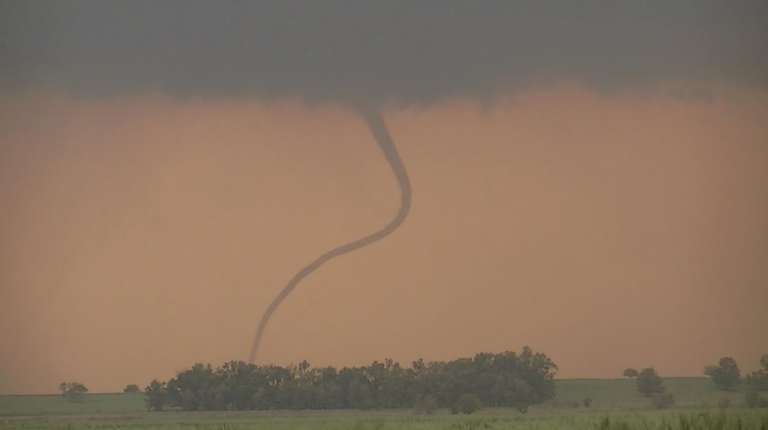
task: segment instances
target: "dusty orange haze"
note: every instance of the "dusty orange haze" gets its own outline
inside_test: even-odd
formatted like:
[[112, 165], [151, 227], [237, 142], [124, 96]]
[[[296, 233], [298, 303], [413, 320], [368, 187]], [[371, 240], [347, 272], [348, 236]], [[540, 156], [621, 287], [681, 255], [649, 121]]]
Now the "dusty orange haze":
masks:
[[[262, 345], [260, 363], [288, 364], [305, 358], [314, 365], [360, 365], [389, 356], [407, 365], [414, 359], [445, 360], [487, 351], [518, 350], [526, 344], [551, 356], [560, 367], [559, 377], [617, 377], [626, 366], [655, 366], [662, 375], [700, 375], [702, 367], [727, 354], [736, 358], [744, 370], [753, 370], [768, 346], [768, 121], [768, 94], [740, 89], [720, 89], [711, 100], [688, 100], [647, 93], [600, 94], [570, 84], [532, 90], [503, 100], [487, 112], [461, 99], [427, 109], [388, 110], [384, 113], [413, 181], [414, 201], [410, 218], [396, 234], [371, 247], [334, 261], [306, 280], [275, 314]], [[85, 101], [43, 91], [34, 97], [0, 99], [0, 393], [52, 393], [63, 380], [79, 380], [95, 392], [120, 390], [127, 384], [169, 378], [192, 363], [246, 359], [261, 311], [296, 271], [323, 251], [380, 227], [394, 215], [399, 200], [396, 183], [364, 124], [345, 111], [330, 107], [308, 110], [291, 101], [269, 105], [231, 101], [178, 101], [150, 95], [115, 101]]]

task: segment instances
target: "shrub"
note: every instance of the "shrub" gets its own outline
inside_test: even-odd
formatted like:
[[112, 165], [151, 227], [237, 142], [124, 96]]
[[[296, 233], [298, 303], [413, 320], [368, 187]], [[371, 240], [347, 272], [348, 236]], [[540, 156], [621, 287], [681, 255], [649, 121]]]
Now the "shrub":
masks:
[[652, 403], [655, 408], [660, 409], [666, 409], [674, 404], [674, 399], [672, 394], [657, 394], [652, 397]]
[[454, 404], [451, 409], [452, 413], [456, 413], [460, 412], [464, 414], [471, 414], [481, 409], [482, 407], [482, 403], [480, 399], [476, 394], [472, 393], [465, 393], [459, 397], [459, 398]]
[[421, 395], [416, 398], [413, 405], [415, 413], [420, 414], [432, 414], [438, 409], [438, 405], [437, 401], [434, 396], [430, 395]]
[[726, 398], [722, 398], [718, 400], [718, 407], [721, 409], [727, 409], [730, 405], [730, 399]]
[[761, 397], [758, 392], [753, 391], [745, 393], [746, 405], [750, 408], [768, 408], [768, 400]]
[[757, 392], [749, 392], [745, 393], [745, 399], [747, 407], [751, 408], [755, 408], [759, 406], [760, 397], [759, 396]]
[[593, 406], [593, 400], [590, 398], [585, 398], [583, 401], [583, 403], [584, 407], [588, 408]]

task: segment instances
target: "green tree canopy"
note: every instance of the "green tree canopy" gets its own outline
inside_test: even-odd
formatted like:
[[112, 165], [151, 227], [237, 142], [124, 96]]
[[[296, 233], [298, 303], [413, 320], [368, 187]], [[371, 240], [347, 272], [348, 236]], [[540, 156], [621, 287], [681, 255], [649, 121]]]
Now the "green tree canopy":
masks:
[[768, 355], [762, 355], [760, 362], [764, 369], [761, 369], [748, 375], [745, 379], [746, 384], [749, 388], [751, 390], [755, 392], [763, 392], [768, 391]]
[[148, 406], [151, 410], [160, 410], [167, 406], [190, 410], [299, 409], [328, 409], [417, 408], [428, 410], [434, 407], [450, 407], [466, 394], [474, 394], [485, 406], [525, 408], [529, 405], [541, 403], [554, 397], [554, 377], [557, 367], [549, 357], [525, 347], [521, 352], [481, 353], [472, 358], [464, 358], [446, 362], [426, 362], [419, 360], [406, 368], [391, 359], [376, 361], [367, 366], [336, 369], [332, 367], [313, 368], [306, 360], [295, 366], [258, 366], [237, 361], [229, 362], [215, 369], [208, 365], [198, 363], [180, 372], [166, 383], [155, 381], [146, 390]]
[[623, 375], [623, 376], [632, 379], [630, 378], [634, 378], [638, 376], [638, 372], [636, 369], [632, 368], [628, 368], [624, 370]]
[[139, 385], [133, 384], [129, 384], [131, 385], [127, 385], [124, 389], [124, 393], [138, 393], [140, 390], [138, 386]]
[[169, 397], [165, 382], [161, 382], [155, 379], [145, 388], [146, 402], [148, 410], [153, 411], [161, 411], [168, 406]]
[[84, 384], [77, 382], [70, 382], [66, 383], [61, 383], [59, 387], [60, 390], [64, 399], [70, 402], [81, 402], [85, 401], [86, 395], [88, 391]]
[[739, 368], [735, 360], [730, 357], [724, 357], [719, 360], [718, 366], [707, 366], [705, 369], [704, 374], [710, 377], [715, 384], [720, 388], [726, 390], [733, 390], [735, 386], [741, 382], [741, 377]]
[[648, 397], [665, 392], [666, 388], [664, 387], [662, 378], [657, 373], [654, 368], [646, 368], [641, 370], [637, 378], [637, 390]]

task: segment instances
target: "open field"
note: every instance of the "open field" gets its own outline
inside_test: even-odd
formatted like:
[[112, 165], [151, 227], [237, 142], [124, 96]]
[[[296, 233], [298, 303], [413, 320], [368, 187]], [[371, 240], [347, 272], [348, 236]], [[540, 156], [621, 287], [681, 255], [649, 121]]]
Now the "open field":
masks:
[[[132, 414], [146, 411], [143, 394], [116, 394], [89, 394], [86, 401], [82, 403], [70, 403], [65, 401], [58, 395], [22, 396], [0, 396], [0, 416], [78, 415], [111, 414]], [[557, 395], [554, 400], [534, 408], [534, 412], [541, 410], [560, 410], [583, 409], [582, 401], [586, 398], [591, 398], [595, 404], [589, 409], [599, 411], [648, 409], [650, 404], [647, 398], [637, 392], [634, 380], [617, 379], [615, 380], [559, 380], [556, 385]], [[665, 384], [668, 393], [675, 395], [675, 408], [693, 409], [715, 408], [720, 398], [729, 398], [733, 407], [744, 407], [744, 395], [739, 392], [725, 392], [716, 389], [708, 378], [665, 378]], [[574, 402], [579, 404], [579, 408], [573, 408]]]
[[[562, 408], [577, 402], [581, 403], [587, 397], [592, 399], [594, 404], [592, 409], [601, 410], [626, 410], [647, 409], [649, 405], [649, 400], [637, 391], [635, 380], [624, 379], [608, 380], [582, 379], [560, 380], [556, 383], [556, 398], [539, 408]], [[663, 378], [667, 393], [673, 394], [675, 401], [675, 408], [693, 408], [704, 409], [717, 407], [719, 399], [728, 398], [732, 407], [745, 407], [744, 393], [740, 392], [729, 392], [716, 389], [709, 378]]]
[[138, 393], [131, 394], [116, 393], [112, 394], [88, 394], [85, 402], [79, 403], [67, 402], [59, 395], [11, 396], [0, 396], [0, 416], [28, 416], [51, 415], [118, 414], [145, 412], [145, 395]]
[[23, 419], [19, 418], [0, 421], [0, 429], [18, 428], [47, 430], [66, 429], [113, 429], [117, 428], [171, 430], [197, 429], [228, 430], [268, 429], [283, 430], [393, 430], [397, 429], [416, 430], [478, 430], [482, 429], [505, 430], [715, 430], [768, 430], [768, 412], [750, 410], [710, 411], [644, 411], [640, 412], [544, 411], [527, 415], [521, 415], [507, 409], [501, 410], [490, 409], [469, 416], [461, 415], [451, 415], [444, 411], [432, 416], [417, 416], [407, 411], [366, 412], [356, 411], [327, 411], [266, 413], [262, 412], [239, 413], [235, 412], [195, 413], [170, 412], [155, 414], [68, 416]]
[[[557, 430], [574, 429], [670, 430], [723, 429], [768, 430], [768, 412], [742, 409], [744, 402], [743, 393], [717, 391], [707, 378], [667, 378], [664, 383], [676, 399], [675, 410], [656, 411], [650, 408], [650, 402], [636, 391], [634, 380], [562, 380], [557, 382], [557, 399], [534, 408], [526, 416], [509, 409], [486, 409], [470, 416], [451, 414], [443, 409], [433, 416], [418, 416], [409, 410], [350, 411], [260, 411], [230, 412], [174, 412], [146, 413], [143, 394], [90, 394], [84, 403], [67, 403], [59, 396], [0, 396], [0, 429], [20, 428], [31, 429], [127, 428], [142, 429], [291, 429], [322, 430], [339, 429], [362, 430], [408, 429], [417, 430], [445, 429], [458, 430], [485, 429]], [[732, 408], [723, 415], [716, 407], [720, 398], [730, 398]], [[585, 408], [582, 403], [586, 397], [594, 401], [594, 407]]]

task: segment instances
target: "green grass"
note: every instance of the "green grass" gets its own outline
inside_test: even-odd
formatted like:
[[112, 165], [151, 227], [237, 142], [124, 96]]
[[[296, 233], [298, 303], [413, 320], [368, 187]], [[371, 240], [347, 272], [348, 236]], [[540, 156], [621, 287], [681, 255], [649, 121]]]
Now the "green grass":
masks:
[[0, 416], [28, 416], [51, 415], [94, 414], [114, 414], [142, 412], [146, 410], [145, 406], [144, 395], [139, 393], [127, 394], [115, 393], [113, 394], [88, 394], [85, 401], [81, 403], [66, 402], [60, 395], [7, 396], [0, 396]]
[[[68, 403], [58, 395], [30, 396], [0, 396], [0, 416], [27, 416], [89, 414], [121, 414], [145, 412], [144, 396], [140, 394], [127, 394], [89, 394], [83, 403]], [[585, 380], [558, 380], [556, 387], [557, 398], [534, 409], [573, 409], [573, 402], [579, 403], [579, 409], [583, 409], [583, 400], [588, 397], [594, 401], [593, 409], [598, 411], [647, 409], [650, 403], [648, 399], [636, 391], [635, 380]], [[703, 409], [716, 407], [719, 399], [729, 398], [733, 407], [744, 406], [744, 393], [717, 390], [708, 378], [665, 378], [665, 384], [668, 393], [675, 395], [675, 408], [698, 408]]]
[[18, 420], [0, 421], [0, 429], [18, 428], [48, 430], [112, 429], [116, 428], [170, 430], [249, 430], [253, 429], [296, 430], [393, 430], [397, 429], [414, 430], [592, 430], [768, 430], [768, 413], [748, 410], [735, 410], [727, 412], [701, 412], [649, 411], [636, 413], [620, 412], [596, 413], [546, 413], [522, 416], [509, 410], [491, 410], [468, 416], [457, 416], [444, 413], [429, 417], [415, 416], [403, 411], [395, 413], [334, 412], [288, 413], [281, 416], [267, 413], [236, 414], [168, 413], [155, 414], [152, 420], [124, 416], [118, 419], [103, 415], [76, 420], [63, 417], [53, 420]]
[[[555, 399], [543, 405], [544, 407], [567, 408], [575, 402], [579, 403], [579, 407], [583, 407], [582, 401], [589, 396], [594, 402], [593, 409], [602, 410], [623, 410], [644, 409], [648, 408], [649, 400], [636, 390], [636, 383], [634, 379], [601, 380], [587, 379], [577, 380], [557, 380]], [[736, 407], [745, 405], [744, 393], [740, 392], [728, 392], [716, 389], [708, 378], [665, 378], [664, 383], [667, 393], [673, 394], [675, 401], [675, 408], [716, 408], [720, 398], [728, 398], [732, 406]]]
[[[650, 408], [650, 401], [636, 391], [634, 380], [561, 380], [557, 382], [557, 399], [533, 408], [526, 416], [509, 409], [486, 409], [472, 416], [452, 415], [443, 409], [433, 416], [415, 416], [411, 410], [350, 411], [256, 411], [234, 412], [184, 412], [176, 411], [157, 413], [146, 412], [143, 394], [89, 394], [83, 403], [68, 403], [58, 395], [40, 396], [0, 396], [0, 430], [15, 428], [34, 429], [107, 429], [120, 428], [170, 430], [203, 429], [233, 430], [268, 429], [329, 430], [333, 429], [368, 430], [408, 429], [417, 430], [478, 430], [493, 429], [546, 430], [727, 430], [768, 430], [768, 411], [739, 410], [744, 404], [743, 393], [718, 391], [707, 378], [665, 378], [666, 391], [676, 396], [675, 410], [659, 411]], [[733, 408], [723, 415], [715, 408], [720, 398], [729, 398]], [[584, 408], [582, 402], [587, 396], [595, 402], [593, 408]], [[573, 407], [574, 402], [579, 404], [578, 408]]]

